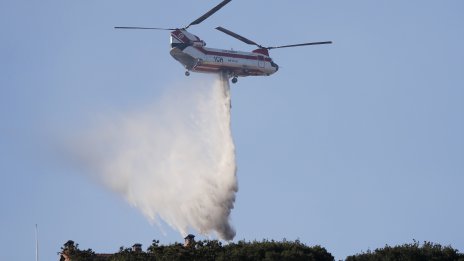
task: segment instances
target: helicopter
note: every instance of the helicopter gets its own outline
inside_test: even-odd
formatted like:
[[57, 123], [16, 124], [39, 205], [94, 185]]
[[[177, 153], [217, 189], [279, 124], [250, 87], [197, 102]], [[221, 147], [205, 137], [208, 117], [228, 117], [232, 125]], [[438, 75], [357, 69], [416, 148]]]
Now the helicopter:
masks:
[[220, 26], [214, 28], [247, 44], [257, 46], [258, 48], [250, 52], [209, 48], [205, 47], [206, 43], [197, 36], [187, 31], [190, 26], [199, 24], [208, 18], [233, 0], [224, 0], [213, 8], [186, 26], [181, 28], [138, 27], [115, 27], [115, 29], [137, 29], [160, 30], [166, 30], [171, 31], [170, 36], [170, 43], [171, 47], [170, 54], [173, 58], [182, 64], [186, 70], [184, 75], [189, 76], [190, 72], [213, 73], [219, 73], [224, 74], [231, 78], [232, 83], [237, 83], [238, 77], [255, 76], [268, 76], [273, 74], [278, 71], [279, 67], [269, 55], [269, 50], [274, 49], [313, 45], [331, 44], [331, 41], [313, 42], [269, 47], [263, 46], [249, 39]]

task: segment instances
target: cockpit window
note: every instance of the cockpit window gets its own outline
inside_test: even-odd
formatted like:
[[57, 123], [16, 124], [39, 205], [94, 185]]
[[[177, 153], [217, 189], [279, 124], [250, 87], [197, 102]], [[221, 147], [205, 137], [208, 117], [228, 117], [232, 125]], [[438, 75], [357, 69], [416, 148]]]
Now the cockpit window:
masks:
[[276, 68], [276, 72], [279, 68], [279, 66], [271, 60], [271, 62], [270, 62], [272, 67]]

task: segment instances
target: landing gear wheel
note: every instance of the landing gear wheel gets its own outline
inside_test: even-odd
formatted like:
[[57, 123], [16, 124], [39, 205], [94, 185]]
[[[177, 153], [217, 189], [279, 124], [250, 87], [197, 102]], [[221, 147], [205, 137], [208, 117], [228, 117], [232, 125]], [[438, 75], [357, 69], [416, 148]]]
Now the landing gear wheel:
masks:
[[190, 74], [189, 70], [188, 72], [187, 70], [185, 73], [185, 76], [189, 76]]
[[233, 84], [237, 83], [238, 80], [237, 77], [233, 77], [231, 81], [232, 81]]

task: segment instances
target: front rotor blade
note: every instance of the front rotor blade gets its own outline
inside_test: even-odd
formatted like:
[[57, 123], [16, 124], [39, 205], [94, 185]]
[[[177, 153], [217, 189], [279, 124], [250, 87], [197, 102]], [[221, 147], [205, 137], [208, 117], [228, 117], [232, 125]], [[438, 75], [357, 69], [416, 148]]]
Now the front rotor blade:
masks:
[[157, 30], [177, 30], [174, 28], [163, 28], [147, 27], [113, 27], [116, 29], [140, 29]]
[[332, 42], [330, 41], [327, 41], [323, 42], [314, 42], [298, 44], [288, 45], [272, 47], [267, 47], [267, 49], [275, 49], [280, 48], [295, 47], [302, 46], [313, 45], [328, 44], [332, 44]]
[[251, 45], [255, 45], [261, 48], [262, 48], [262, 46], [244, 37], [233, 32], [222, 27], [217, 27], [216, 29], [233, 37], [243, 42]]
[[192, 25], [195, 25], [200, 23], [209, 17], [220, 9], [231, 1], [232, 0], [224, 0], [219, 4], [203, 15], [194, 21], [189, 24], [189, 25], [185, 27], [186, 29]]

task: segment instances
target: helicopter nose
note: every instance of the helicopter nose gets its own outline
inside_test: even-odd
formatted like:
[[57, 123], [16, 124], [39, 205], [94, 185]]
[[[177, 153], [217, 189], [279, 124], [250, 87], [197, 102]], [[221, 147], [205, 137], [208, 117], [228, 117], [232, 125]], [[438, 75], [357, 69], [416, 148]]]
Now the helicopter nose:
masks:
[[274, 66], [276, 73], [279, 69], [279, 66], [275, 63], [273, 61], [271, 64], [273, 68]]

